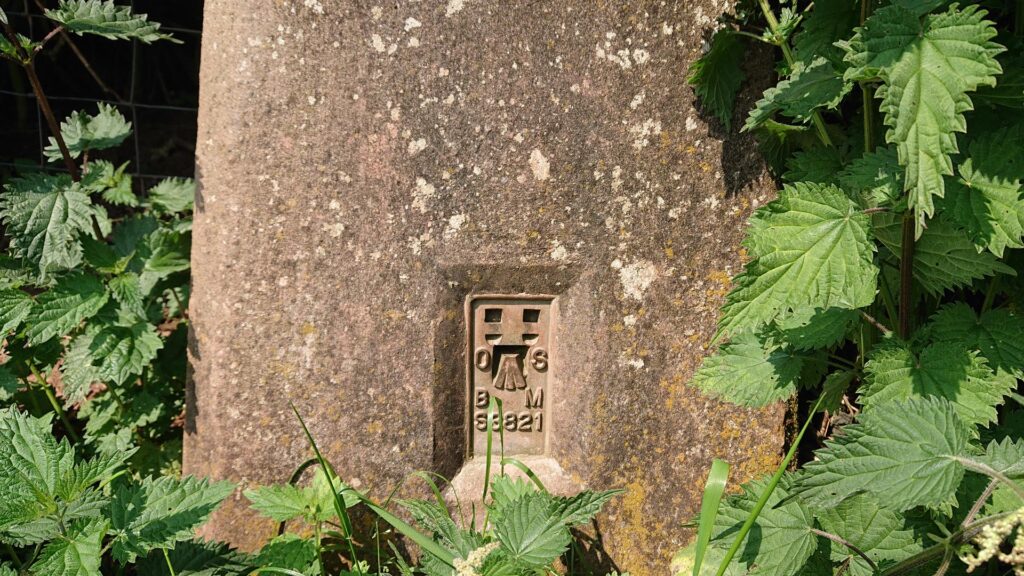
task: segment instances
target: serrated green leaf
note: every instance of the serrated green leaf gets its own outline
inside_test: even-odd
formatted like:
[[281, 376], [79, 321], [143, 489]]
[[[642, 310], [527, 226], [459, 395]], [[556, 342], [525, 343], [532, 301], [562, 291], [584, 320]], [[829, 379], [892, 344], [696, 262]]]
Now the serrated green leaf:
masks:
[[36, 418], [23, 413], [12, 407], [0, 412], [0, 460], [6, 464], [0, 468], [0, 484], [6, 486], [21, 485], [28, 488], [40, 502], [47, 502], [52, 500], [56, 492], [60, 479], [73, 468], [74, 460], [74, 450], [65, 440], [58, 443], [51, 433], [49, 417]]
[[12, 373], [7, 365], [0, 365], [0, 402], [9, 403], [16, 393], [22, 386], [20, 379]]
[[514, 477], [507, 475], [498, 475], [491, 481], [491, 512], [496, 517], [502, 515], [511, 503], [526, 495], [537, 491], [536, 487], [529, 479], [522, 477]]
[[779, 82], [777, 86], [767, 89], [748, 116], [742, 131], [750, 131], [759, 127], [778, 113], [802, 122], [809, 121], [814, 111], [821, 109], [835, 109], [852, 87], [852, 83], [846, 81], [825, 58], [819, 57], [806, 64], [798, 63], [789, 77]]
[[172, 273], [189, 269], [190, 265], [190, 242], [186, 235], [172, 231], [166, 228], [161, 228], [154, 231], [146, 241], [151, 255], [145, 260], [144, 271], [154, 273], [157, 277], [162, 278]]
[[963, 113], [974, 107], [968, 94], [983, 85], [994, 85], [1002, 69], [994, 57], [1005, 49], [990, 40], [997, 35], [994, 25], [984, 19], [986, 12], [971, 4], [961, 9], [956, 4], [943, 13], [927, 15], [923, 17], [898, 4], [878, 9], [844, 46], [847, 53], [846, 60], [851, 66], [846, 75], [847, 80], [866, 80], [879, 76], [883, 82], [877, 93], [887, 129], [886, 141], [897, 145], [900, 164], [906, 166], [904, 187], [909, 193], [909, 206], [914, 210], [918, 236], [923, 229], [925, 218], [934, 215], [934, 196], [944, 196], [944, 176], [954, 173], [950, 155], [958, 152], [955, 133], [967, 131]]
[[101, 576], [100, 568], [102, 540], [105, 534], [105, 526], [103, 521], [97, 519], [88, 522], [80, 521], [71, 525], [67, 532], [44, 546], [39, 558], [29, 569], [31, 574], [41, 576]]
[[720, 119], [727, 131], [731, 129], [732, 114], [737, 93], [744, 79], [744, 75], [740, 67], [745, 53], [745, 47], [739, 36], [728, 30], [720, 30], [713, 37], [709, 51], [691, 64], [686, 81], [693, 87], [703, 106]]
[[180, 479], [171, 477], [147, 478], [142, 483], [116, 487], [110, 511], [110, 532], [113, 537], [112, 556], [120, 562], [133, 562], [137, 556], [145, 556], [151, 549], [172, 547], [174, 543], [193, 539], [195, 531], [235, 488], [230, 482], [211, 483], [207, 480], [187, 476]]
[[842, 161], [837, 150], [833, 147], [816, 147], [806, 150], [797, 152], [787, 160], [787, 170], [783, 175], [783, 179], [788, 182], [810, 182], [822, 184], [835, 184], [837, 174], [842, 168]]
[[860, 10], [857, 3], [844, 0], [816, 0], [810, 13], [804, 17], [801, 29], [794, 37], [794, 46], [797, 58], [806, 63], [820, 56], [825, 56], [833, 65], [842, 66], [843, 52], [834, 43], [848, 38], [853, 28], [858, 23]]
[[316, 504], [302, 488], [292, 485], [274, 485], [245, 490], [244, 495], [250, 502], [250, 507], [265, 516], [279, 522], [287, 521], [307, 515]]
[[1013, 441], [1009, 438], [1005, 438], [1001, 441], [992, 441], [986, 447], [985, 454], [973, 459], [986, 465], [1010, 478], [1019, 478], [1024, 477], [1024, 438]]
[[93, 209], [89, 197], [83, 193], [65, 176], [56, 176], [44, 174], [32, 174], [26, 177], [12, 180], [4, 186], [6, 192], [0, 200], [0, 216], [7, 227], [6, 233], [11, 236], [11, 245], [15, 256], [32, 262], [44, 277], [51, 270], [72, 269], [81, 262], [82, 248], [77, 236], [92, 230]]
[[806, 350], [830, 347], [843, 341], [852, 328], [860, 320], [860, 313], [856, 310], [839, 308], [819, 309], [804, 308], [790, 315], [775, 320], [775, 328], [779, 341], [784, 342], [794, 350]]
[[93, 365], [93, 357], [91, 349], [96, 330], [81, 334], [74, 338], [68, 346], [61, 367], [62, 380], [65, 405], [73, 405], [83, 401], [89, 393], [93, 383], [101, 380], [98, 368]]
[[17, 329], [32, 310], [34, 302], [28, 294], [20, 290], [14, 289], [0, 289], [0, 323], [2, 323], [0, 330], [5, 336], [11, 331]]
[[154, 326], [145, 321], [138, 321], [129, 326], [107, 326], [97, 333], [90, 346], [95, 365], [98, 361], [100, 378], [119, 384], [125, 383], [133, 376], [140, 375], [145, 367], [153, 360], [163, 344]]
[[178, 214], [185, 213], [193, 209], [196, 186], [195, 181], [190, 178], [179, 178], [175, 177], [162, 180], [148, 191], [149, 199], [154, 208], [159, 212], [167, 214]]
[[[810, 530], [814, 524], [814, 518], [807, 506], [797, 498], [790, 498], [792, 486], [791, 477], [787, 475], [782, 478], [758, 516], [753, 527], [747, 534], [734, 562], [750, 570], [765, 574], [796, 574], [816, 550], [817, 538]], [[766, 478], [743, 485], [743, 493], [727, 499], [720, 508], [715, 523], [716, 530], [713, 540], [731, 543], [751, 512], [767, 484]]]
[[137, 316], [141, 317], [145, 315], [143, 307], [143, 296], [141, 290], [139, 276], [131, 271], [111, 278], [108, 282], [108, 288], [115, 299], [122, 307], [122, 309]]
[[698, 387], [705, 393], [739, 404], [750, 406], [760, 406], [787, 399], [795, 393], [803, 362], [802, 357], [779, 345], [761, 340], [753, 334], [744, 333], [735, 337], [728, 343], [721, 346], [717, 353], [704, 359], [701, 366], [691, 379], [691, 385]]
[[[194, 540], [177, 544], [167, 554], [176, 576], [250, 576], [255, 567], [252, 557], [231, 548], [225, 543]], [[148, 576], [171, 576], [167, 566], [167, 562], [161, 550], [151, 552], [145, 559], [140, 558], [136, 568], [138, 574]]]
[[159, 32], [160, 24], [148, 21], [146, 14], [134, 14], [130, 7], [116, 5], [113, 0], [61, 0], [57, 9], [45, 11], [47, 17], [61, 24], [69, 31], [79, 35], [92, 34], [113, 40], [136, 39], [146, 44], [160, 40], [169, 40], [173, 42], [180, 43], [170, 35]]
[[[841, 538], [863, 552], [878, 565], [888, 561], [899, 561], [923, 549], [914, 532], [899, 513], [880, 507], [874, 497], [866, 494], [857, 494], [843, 501], [837, 506], [824, 509], [817, 516], [823, 530]], [[842, 544], [833, 543], [831, 547], [831, 561], [838, 563], [849, 563], [849, 573], [854, 576], [872, 576], [874, 572], [866, 561], [858, 554]]]
[[719, 326], [719, 333], [735, 333], [753, 329], [801, 308], [857, 308], [871, 304], [875, 298], [878, 270], [873, 261], [874, 246], [868, 227], [868, 219], [842, 191], [834, 186], [798, 183], [784, 187], [777, 200], [757, 211], [752, 219], [746, 244], [755, 258], [735, 280], [737, 286], [727, 295]]
[[842, 402], [847, 390], [858, 374], [850, 369], [832, 373], [826, 377], [822, 386], [822, 393], [823, 398], [820, 409], [832, 413], [838, 412], [842, 406]]
[[1024, 176], [1024, 165], [1018, 155], [1007, 151], [1021, 149], [1024, 145], [1024, 133], [1015, 128], [1009, 128], [985, 134], [970, 143], [970, 157], [958, 166], [958, 176], [947, 180], [947, 196], [942, 204], [944, 214], [961, 226], [980, 249], [987, 249], [1001, 258], [1006, 248], [1024, 248], [1024, 201], [1021, 197], [1021, 180]]
[[552, 512], [565, 524], [571, 526], [587, 523], [598, 514], [603, 506], [614, 497], [622, 493], [622, 490], [610, 490], [608, 491], [583, 491], [571, 497], [554, 496]]
[[5, 25], [9, 23], [8, 18], [5, 12], [1, 7], [0, 9], [0, 23], [4, 24]]
[[[935, 295], [941, 294], [947, 290], [969, 285], [975, 280], [1000, 273], [1014, 275], [1014, 269], [999, 260], [993, 255], [987, 252], [979, 254], [974, 244], [963, 231], [957, 228], [940, 215], [929, 221], [928, 227], [914, 244], [914, 278], [926, 292]], [[901, 222], [889, 213], [874, 214], [873, 230], [877, 239], [895, 255], [901, 254]]]
[[[101, 150], [115, 147], [121, 144], [131, 133], [131, 125], [114, 106], [99, 102], [97, 115], [90, 115], [80, 111], [73, 112], [61, 125], [61, 134], [72, 158], [77, 158], [89, 150]], [[60, 161], [63, 157], [56, 139], [51, 136], [48, 145], [43, 151], [50, 162]]]
[[865, 385], [860, 389], [860, 401], [869, 409], [881, 403], [918, 397], [939, 397], [947, 399], [953, 404], [960, 419], [971, 426], [985, 426], [997, 419], [996, 407], [1002, 404], [1005, 396], [1016, 384], [1016, 378], [996, 375], [977, 354], [958, 343], [942, 342], [930, 345], [917, 354], [905, 345], [894, 341], [876, 347], [865, 367], [866, 375]]
[[842, 434], [825, 443], [826, 447], [815, 452], [816, 459], [804, 465], [804, 474], [797, 480], [797, 493], [809, 504], [820, 507], [831, 507], [859, 492], [873, 493], [881, 506], [900, 512], [916, 506], [938, 505], [948, 500], [954, 493], [964, 473], [963, 467], [953, 459], [965, 451], [969, 435], [968, 429], [958, 417], [954, 406], [944, 398], [911, 398], [905, 402], [882, 403], [862, 411], [857, 423], [845, 426]]
[[444, 506], [434, 501], [410, 500], [398, 500], [398, 504], [407, 510], [410, 515], [418, 525], [422, 527], [431, 535], [446, 549], [454, 551], [457, 555], [464, 557], [484, 543], [483, 534], [459, 529]]
[[108, 295], [102, 282], [94, 276], [86, 274], [77, 274], [62, 278], [54, 288], [41, 294], [37, 299], [36, 305], [25, 320], [29, 326], [25, 332], [31, 345], [68, 334], [83, 320], [95, 315], [108, 300]]
[[104, 160], [92, 160], [87, 166], [83, 174], [81, 185], [85, 191], [96, 193], [100, 193], [105, 201], [115, 205], [134, 207], [140, 203], [132, 188], [132, 179], [130, 174], [126, 174], [127, 162], [116, 168], [111, 162]]
[[256, 555], [254, 562], [258, 567], [273, 567], [289, 569], [301, 572], [305, 574], [319, 574], [318, 566], [314, 571], [310, 570], [317, 561], [317, 545], [314, 540], [302, 538], [292, 533], [285, 533], [268, 542]]
[[495, 537], [500, 541], [512, 559], [531, 567], [539, 567], [548, 565], [565, 552], [571, 540], [570, 532], [560, 519], [551, 515], [549, 497], [543, 493], [537, 492], [525, 496], [513, 502], [494, 526]]
[[1011, 374], [1018, 378], [1024, 378], [1024, 340], [1020, 339], [1024, 331], [1024, 318], [1007, 309], [988, 310], [979, 317], [966, 303], [958, 303], [941, 308], [933, 317], [928, 327], [929, 337], [935, 341], [961, 343], [969, 349], [979, 351], [993, 369]]
[[884, 147], [865, 155], [849, 164], [846, 169], [838, 174], [839, 185], [857, 197], [863, 197], [868, 207], [893, 207], [900, 202], [903, 190], [903, 183], [902, 169], [899, 165], [896, 149], [892, 147]]

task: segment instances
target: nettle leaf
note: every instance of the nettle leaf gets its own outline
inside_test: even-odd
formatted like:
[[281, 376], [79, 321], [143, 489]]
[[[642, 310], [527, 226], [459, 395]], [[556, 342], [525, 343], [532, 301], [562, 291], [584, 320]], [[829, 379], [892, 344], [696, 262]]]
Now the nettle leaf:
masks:
[[127, 382], [130, 378], [141, 374], [144, 369], [156, 356], [163, 344], [153, 325], [145, 321], [138, 321], [129, 326], [106, 326], [97, 333], [89, 346], [95, 363], [99, 364], [99, 374], [102, 379], [119, 384]]
[[[943, 217], [939, 216], [929, 221], [928, 226], [914, 245], [914, 277], [924, 290], [933, 295], [938, 295], [948, 290], [969, 285], [975, 280], [1001, 273], [1015, 275], [1014, 269], [1000, 261], [993, 255], [987, 252], [979, 254], [974, 244], [963, 231], [954, 226]], [[899, 256], [902, 242], [900, 221], [890, 213], [874, 214], [874, 235], [894, 254]]]
[[870, 237], [868, 217], [836, 186], [797, 183], [783, 187], [777, 200], [758, 210], [751, 219], [746, 245], [754, 258], [736, 279], [736, 287], [727, 295], [719, 326], [719, 333], [735, 333], [754, 329], [792, 311], [804, 308], [857, 308], [870, 305], [875, 299], [878, 270], [873, 261], [875, 246]]
[[900, 202], [903, 192], [903, 180], [902, 169], [899, 165], [896, 148], [886, 147], [864, 155], [860, 158], [851, 162], [838, 176], [839, 184], [846, 190], [864, 199], [869, 206], [894, 206]]
[[150, 253], [144, 265], [144, 270], [155, 274], [159, 278], [163, 278], [172, 273], [189, 269], [190, 265], [190, 242], [187, 235], [165, 228], [161, 228], [154, 231], [147, 239], [147, 243]]
[[1024, 340], [1020, 339], [1024, 331], [1024, 318], [1007, 309], [988, 310], [979, 317], [970, 306], [964, 303], [956, 303], [942, 308], [933, 316], [928, 328], [929, 337], [936, 341], [961, 343], [969, 349], [979, 350], [990, 366], [998, 372], [1006, 372], [1018, 378], [1024, 378]]
[[250, 502], [250, 507], [265, 516], [279, 522], [287, 521], [307, 515], [315, 505], [304, 489], [293, 485], [273, 485], [247, 490], [243, 494]]
[[586, 523], [596, 516], [605, 503], [623, 492], [622, 490], [610, 490], [606, 491], [583, 491], [571, 497], [554, 497], [553, 510], [554, 515], [560, 519], [565, 525], [573, 526]]
[[842, 65], [843, 53], [834, 43], [848, 38], [859, 20], [859, 7], [856, 3], [843, 0], [817, 0], [809, 14], [805, 16], [801, 30], [794, 37], [794, 46], [797, 56], [801, 61], [808, 62], [820, 56], [825, 56], [834, 66]]
[[[58, 443], [51, 433], [51, 419], [49, 415], [37, 418], [19, 411], [13, 406], [0, 411], [0, 456], [6, 464], [0, 468], [0, 484], [6, 492], [15, 493], [28, 491], [41, 501], [48, 501], [56, 491], [61, 476], [73, 466], [74, 450], [65, 442]], [[5, 501], [4, 505], [12, 505]]]
[[988, 444], [984, 455], [973, 458], [1010, 478], [1019, 478], [1024, 477], [1024, 438], [1013, 441], [1009, 438], [1005, 438], [1001, 441], [993, 441]]
[[171, 177], [163, 180], [149, 190], [148, 195], [150, 202], [158, 212], [168, 214], [178, 214], [185, 213], [193, 209], [196, 187], [195, 181], [190, 178]]
[[[232, 549], [225, 543], [194, 540], [186, 542], [179, 542], [167, 553], [176, 576], [249, 576], [255, 568], [251, 556]], [[140, 558], [136, 566], [137, 573], [149, 576], [172, 576], [162, 551], [153, 551], [144, 559]]]
[[857, 423], [844, 426], [843, 434], [825, 442], [826, 448], [816, 451], [816, 459], [804, 465], [804, 474], [797, 480], [797, 493], [810, 504], [819, 507], [832, 507], [858, 492], [872, 493], [882, 507], [899, 511], [919, 506], [937, 506], [949, 500], [954, 494], [964, 472], [962, 466], [952, 459], [962, 454], [967, 447], [969, 431], [956, 414], [956, 408], [945, 399], [928, 397], [899, 402], [881, 403], [862, 412]]
[[957, 178], [947, 179], [948, 191], [944, 204], [944, 214], [963, 228], [980, 249], [987, 249], [1001, 258], [1006, 248], [1024, 248], [1024, 202], [1021, 198], [1021, 180], [1024, 176], [1024, 166], [1018, 154], [1006, 152], [1024, 147], [1024, 136], [1019, 129], [1009, 128], [986, 134], [971, 142], [969, 150], [971, 156], [959, 165]]
[[43, 547], [39, 558], [30, 568], [31, 574], [42, 576], [100, 576], [101, 548], [106, 529], [103, 520], [95, 519], [91, 521], [79, 521], [72, 524], [66, 533], [48, 543]]
[[561, 519], [550, 512], [550, 497], [545, 494], [537, 492], [525, 496], [513, 502], [501, 517], [495, 520], [494, 530], [495, 536], [502, 544], [513, 560], [532, 567], [547, 566], [566, 551], [571, 540], [571, 534]]
[[29, 314], [34, 306], [34, 302], [28, 294], [20, 290], [14, 289], [0, 289], [0, 323], [2, 323], [0, 330], [5, 335], [11, 331], [17, 329]]
[[924, 219], [934, 214], [934, 196], [944, 196], [944, 176], [954, 173], [950, 155], [958, 152], [955, 133], [967, 131], [963, 113], [974, 108], [968, 93], [983, 85], [995, 85], [1002, 68], [994, 57], [1006, 49], [990, 40], [997, 34], [994, 24], [984, 19], [986, 12], [971, 4], [961, 9], [956, 4], [943, 13], [927, 15], [923, 17], [897, 4], [877, 10], [843, 47], [847, 51], [846, 60], [852, 67], [846, 72], [846, 80], [869, 80], [878, 76], [884, 82], [877, 92], [887, 130], [886, 141], [896, 144], [901, 165], [906, 166], [904, 187], [909, 193], [909, 205], [915, 212], [918, 236], [923, 229]]
[[[843, 501], [837, 506], [824, 509], [816, 516], [823, 530], [841, 538], [866, 554], [878, 565], [887, 561], [898, 561], [924, 549], [901, 514], [880, 507], [875, 498], [867, 494], [857, 494]], [[831, 543], [831, 561], [838, 563], [849, 563], [849, 573], [854, 576], [871, 576], [875, 573], [867, 562], [857, 553], [841, 544]]]
[[795, 350], [809, 350], [830, 347], [843, 341], [852, 328], [857, 324], [861, 314], [856, 310], [840, 308], [818, 309], [804, 308], [775, 321], [775, 329], [779, 339]]
[[721, 346], [717, 353], [704, 359], [701, 366], [691, 379], [691, 385], [698, 387], [705, 393], [739, 404], [750, 406], [760, 406], [787, 399], [795, 393], [804, 361], [803, 357], [792, 353], [789, 349], [769, 341], [763, 341], [752, 333], [743, 333]]
[[[817, 548], [817, 538], [810, 530], [814, 524], [814, 517], [806, 505], [797, 498], [791, 498], [792, 478], [786, 474], [772, 493], [744, 541], [734, 562], [762, 574], [797, 574]], [[727, 499], [722, 505], [716, 518], [713, 541], [732, 543], [740, 527], [746, 520], [767, 485], [767, 480], [762, 479], [744, 485], [742, 493]]]
[[82, 177], [81, 186], [89, 192], [100, 193], [105, 201], [115, 205], [135, 207], [139, 204], [138, 198], [133, 191], [131, 175], [125, 173], [128, 165], [128, 161], [115, 168], [111, 162], [104, 160], [93, 160], [86, 167]]
[[109, 297], [103, 284], [97, 277], [87, 274], [81, 273], [62, 278], [54, 288], [38, 296], [35, 306], [26, 319], [29, 326], [26, 332], [31, 345], [46, 341], [52, 338], [64, 336], [76, 328], [81, 321], [95, 315], [106, 303]]
[[805, 66], [799, 62], [789, 77], [779, 82], [777, 86], [767, 89], [750, 113], [742, 131], [754, 130], [779, 113], [802, 122], [808, 121], [815, 110], [822, 109], [835, 109], [852, 87], [852, 83], [845, 81], [841, 75], [837, 73], [831, 63], [823, 57], [818, 57]]
[[302, 538], [295, 534], [285, 533], [275, 538], [263, 546], [254, 559], [254, 563], [261, 567], [272, 567], [288, 569], [302, 572], [305, 575], [317, 560], [317, 544], [314, 540]]
[[1006, 396], [1016, 384], [1016, 379], [1008, 375], [998, 376], [986, 365], [985, 360], [959, 343], [942, 342], [930, 345], [916, 355], [907, 345], [894, 341], [877, 346], [865, 368], [867, 381], [860, 391], [862, 404], [869, 409], [881, 403], [918, 397], [940, 397], [951, 401], [962, 421], [973, 426], [985, 426], [997, 419], [996, 407], [1002, 404]]
[[842, 170], [843, 164], [837, 149], [833, 147], [825, 147], [821, 146], [797, 152], [786, 162], [787, 170], [782, 177], [786, 182], [811, 182], [823, 184], [835, 184], [837, 174]]
[[122, 307], [126, 311], [140, 317], [144, 316], [143, 297], [141, 290], [139, 275], [132, 272], [128, 272], [114, 277], [109, 280], [108, 285], [110, 291], [113, 296]]
[[179, 479], [167, 476], [154, 479], [148, 478], [137, 484], [116, 487], [110, 509], [110, 532], [114, 539], [111, 551], [114, 558], [121, 562], [134, 562], [137, 556], [144, 556], [152, 549], [172, 547], [174, 543], [192, 539], [195, 531], [235, 488], [230, 482], [211, 483], [207, 480], [188, 476]]
[[[82, 154], [90, 150], [98, 150], [112, 148], [121, 144], [131, 134], [131, 125], [115, 106], [99, 102], [97, 115], [89, 115], [81, 111], [74, 111], [61, 125], [61, 134], [72, 158], [77, 158]], [[52, 162], [60, 161], [63, 157], [55, 138], [51, 136], [48, 145], [44, 150], [44, 154]]]
[[64, 401], [65, 405], [73, 405], [83, 401], [90, 392], [93, 383], [101, 380], [98, 367], [92, 365], [93, 359], [91, 348], [96, 330], [87, 331], [73, 339], [68, 346], [61, 365], [61, 370]]
[[820, 410], [836, 413], [841, 409], [843, 399], [849, 387], [858, 374], [850, 369], [832, 373], [825, 377], [822, 387], [822, 394], [823, 398]]
[[71, 269], [77, 267], [82, 258], [82, 248], [78, 238], [79, 234], [91, 232], [93, 209], [90, 199], [66, 176], [57, 176], [45, 174], [32, 174], [26, 177], [13, 179], [5, 187], [5, 193], [0, 200], [0, 216], [7, 228], [6, 233], [11, 236], [11, 246], [15, 255], [34, 263], [44, 277], [50, 270]]
[[8, 403], [22, 386], [20, 379], [5, 365], [0, 365], [0, 402]]
[[746, 49], [739, 36], [726, 29], [717, 32], [713, 37], [709, 51], [691, 64], [687, 81], [694, 89], [702, 104], [713, 114], [719, 118], [727, 130], [731, 130], [731, 123], [736, 96], [745, 76], [740, 68]]
[[57, 9], [45, 11], [47, 17], [61, 24], [69, 31], [79, 35], [92, 34], [113, 40], [136, 39], [146, 44], [160, 40], [169, 40], [176, 43], [181, 43], [170, 35], [159, 32], [160, 23], [150, 22], [145, 14], [134, 14], [129, 6], [119, 6], [112, 0], [61, 0]]

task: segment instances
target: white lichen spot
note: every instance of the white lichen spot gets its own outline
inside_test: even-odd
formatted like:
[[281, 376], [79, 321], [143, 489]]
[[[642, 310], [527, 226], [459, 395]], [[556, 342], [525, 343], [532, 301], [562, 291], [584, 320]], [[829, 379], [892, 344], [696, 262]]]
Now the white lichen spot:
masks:
[[662, 34], [667, 36], [672, 34], [674, 30], [673, 26], [668, 24], [668, 22], [664, 22], [662, 25], [662, 29], [661, 30]]
[[642, 104], [645, 98], [645, 91], [641, 91], [633, 97], [629, 105], [630, 109], [635, 110]]
[[407, 44], [410, 47], [418, 47], [420, 46], [420, 42], [418, 38], [416, 37], [410, 37]]
[[304, 6], [313, 10], [316, 14], [321, 15], [324, 13], [324, 8], [319, 0], [304, 0]]
[[450, 73], [449, 69], [448, 69], [444, 67], [440, 67], [438, 71], [438, 76], [441, 77], [447, 77]]
[[549, 256], [554, 260], [559, 261], [564, 261], [568, 259], [568, 252], [566, 248], [562, 245], [556, 241], [554, 244], [554, 247]]
[[698, 127], [698, 123], [696, 121], [692, 116], [688, 116], [685, 122], [685, 127], [687, 131], [693, 131]]
[[622, 187], [623, 181], [621, 177], [622, 173], [622, 168], [616, 164], [612, 171], [612, 178], [611, 187], [612, 191], [617, 193]]
[[660, 135], [662, 130], [660, 121], [650, 119], [646, 119], [642, 124], [631, 126], [629, 130], [634, 137], [633, 148], [639, 151], [649, 145], [651, 136]]
[[410, 17], [405, 20], [404, 27], [404, 31], [409, 31], [415, 28], [418, 28], [422, 26], [422, 23], [413, 17]]
[[629, 367], [638, 370], [644, 368], [645, 364], [643, 358], [632, 358], [620, 357], [619, 362], [620, 366]]
[[457, 214], [450, 217], [443, 233], [443, 237], [445, 240], [449, 240], [455, 237], [467, 221], [467, 216], [463, 214]]
[[550, 174], [550, 164], [547, 158], [543, 155], [539, 149], [533, 149], [530, 156], [529, 165], [536, 181], [543, 181], [548, 179]]
[[636, 325], [637, 319], [636, 315], [631, 314], [623, 317], [623, 325], [626, 327], [632, 327]]
[[623, 266], [623, 265], [620, 259], [616, 258], [610, 265], [612, 269], [621, 270]]
[[386, 49], [385, 45], [382, 38], [379, 34], [373, 34], [371, 37], [371, 44], [375, 51], [379, 53], [383, 53]]
[[643, 49], [634, 49], [632, 54], [634, 62], [638, 65], [642, 65], [646, 63], [650, 60], [650, 53]]
[[371, 16], [373, 20], [378, 20], [382, 17], [383, 13], [383, 8], [379, 6], [375, 6], [371, 8]]
[[624, 266], [619, 269], [620, 282], [626, 297], [639, 301], [643, 299], [644, 294], [658, 275], [657, 267], [651, 262], [644, 260], [640, 260]]
[[333, 238], [337, 238], [341, 236], [344, 231], [346, 227], [343, 223], [336, 223], [332, 224], [323, 224], [323, 230], [329, 234]]
[[416, 185], [413, 194], [413, 198], [412, 207], [419, 210], [422, 213], [426, 213], [428, 202], [435, 196], [436, 190], [434, 186], [421, 177], [416, 178]]
[[328, 205], [328, 207], [332, 210], [339, 210], [341, 206], [340, 202], [337, 200], [331, 200]]
[[408, 145], [407, 149], [410, 156], [415, 155], [423, 150], [427, 147], [427, 142], [425, 138], [420, 138], [415, 140], [411, 140]]
[[283, 287], [287, 287], [289, 284], [289, 278], [286, 276], [281, 276], [277, 281], [278, 286]]
[[574, 94], [578, 94], [581, 92], [581, 88], [579, 84], [575, 83], [570, 86], [570, 91]]
[[317, 98], [315, 96], [311, 95], [309, 96], [308, 96], [307, 100], [310, 106], [314, 106], [317, 102]]
[[450, 17], [462, 10], [464, 6], [464, 0], [448, 0], [446, 7], [446, 17]]

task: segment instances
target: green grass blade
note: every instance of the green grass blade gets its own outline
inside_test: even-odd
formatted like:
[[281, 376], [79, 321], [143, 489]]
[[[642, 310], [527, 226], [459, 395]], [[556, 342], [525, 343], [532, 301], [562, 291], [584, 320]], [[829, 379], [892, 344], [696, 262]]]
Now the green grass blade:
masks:
[[418, 545], [421, 549], [442, 561], [449, 566], [453, 567], [455, 556], [432, 539], [418, 531], [410, 525], [360, 494], [359, 499], [382, 519], [403, 535]]
[[517, 468], [529, 477], [542, 492], [548, 492], [546, 488], [536, 473], [523, 462], [515, 458], [508, 457], [506, 458], [502, 458], [501, 463], [502, 465], [509, 464]]
[[[765, 488], [737, 535], [722, 561], [715, 576], [723, 576], [732, 560], [735, 556], [754, 523], [781, 479], [797, 451], [802, 439], [814, 418], [808, 417], [792, 444], [790, 449]], [[814, 406], [808, 414], [812, 415], [817, 413], [825, 397], [820, 395]]]
[[729, 463], [723, 460], [715, 459], [712, 464], [703, 494], [693, 572], [693, 576], [699, 576], [702, 563], [711, 538], [715, 520], [722, 497], [726, 487], [729, 471]]

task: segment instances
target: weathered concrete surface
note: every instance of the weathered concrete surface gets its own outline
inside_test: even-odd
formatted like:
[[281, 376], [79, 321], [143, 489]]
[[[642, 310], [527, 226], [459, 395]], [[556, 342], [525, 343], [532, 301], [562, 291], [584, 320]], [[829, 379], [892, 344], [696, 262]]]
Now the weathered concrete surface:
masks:
[[[664, 573], [671, 555], [691, 537], [680, 525], [696, 511], [706, 470], [713, 456], [732, 461], [736, 481], [771, 468], [782, 444], [781, 408], [756, 413], [720, 405], [686, 386], [713, 331], [716, 310], [741, 259], [738, 243], [744, 218], [772, 189], [750, 141], [727, 139], [697, 111], [683, 76], [721, 7], [717, 1], [510, 1], [207, 0], [204, 38], [198, 164], [201, 185], [195, 226], [192, 363], [195, 383], [190, 399], [185, 464], [187, 471], [250, 483], [282, 482], [309, 453], [288, 402], [293, 401], [344, 478], [379, 495], [412, 470], [427, 469], [452, 477], [464, 463], [466, 399], [463, 305], [472, 293], [548, 293], [558, 298], [556, 377], [550, 405], [550, 455], [578, 483], [595, 488], [623, 487], [628, 490], [598, 520], [604, 544], [618, 567], [639, 576]], [[240, 496], [216, 517], [206, 534], [254, 547], [274, 527], [252, 521]]]

